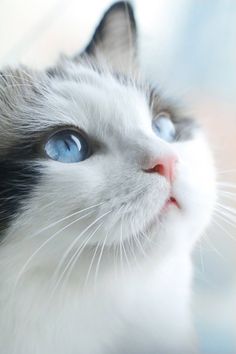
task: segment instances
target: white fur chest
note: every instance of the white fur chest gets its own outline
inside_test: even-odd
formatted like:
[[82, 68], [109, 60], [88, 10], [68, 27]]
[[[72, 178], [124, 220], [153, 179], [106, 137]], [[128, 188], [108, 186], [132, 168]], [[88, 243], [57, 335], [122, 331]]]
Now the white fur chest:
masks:
[[[118, 277], [113, 271], [97, 286], [80, 291], [76, 284], [72, 284], [59, 296], [56, 292], [50, 300], [45, 285], [45, 276], [37, 276], [37, 272], [31, 276], [21, 289], [17, 290], [11, 298], [6, 289], [1, 294], [1, 308], [0, 329], [1, 333], [0, 348], [1, 354], [66, 354], [108, 354], [133, 353], [137, 354], [152, 353], [180, 353], [190, 353], [189, 349], [192, 344], [189, 307], [189, 296], [191, 268], [189, 259], [174, 258], [166, 259], [157, 269], [147, 273], [136, 270], [131, 271], [130, 275]], [[8, 279], [1, 279], [1, 283], [6, 283]], [[176, 278], [176, 270], [180, 272]]]

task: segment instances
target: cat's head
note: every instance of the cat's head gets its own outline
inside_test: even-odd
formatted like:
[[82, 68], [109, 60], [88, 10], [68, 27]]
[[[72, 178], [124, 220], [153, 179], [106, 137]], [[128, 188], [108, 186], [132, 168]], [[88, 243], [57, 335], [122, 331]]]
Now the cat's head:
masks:
[[1, 73], [0, 80], [0, 213], [1, 236], [5, 245], [17, 243], [18, 247], [33, 239], [43, 246], [36, 256], [60, 252], [94, 244], [101, 247], [124, 244], [143, 246], [154, 240], [169, 247], [191, 248], [199, 234], [208, 223], [214, 203], [215, 193], [214, 170], [210, 152], [201, 130], [195, 122], [166, 100], [142, 77], [138, 66], [136, 26], [132, 8], [128, 3], [119, 2], [112, 6], [105, 14], [86, 50], [72, 59], [64, 58], [53, 68], [40, 72], [22, 68], [14, 70], [8, 69]]

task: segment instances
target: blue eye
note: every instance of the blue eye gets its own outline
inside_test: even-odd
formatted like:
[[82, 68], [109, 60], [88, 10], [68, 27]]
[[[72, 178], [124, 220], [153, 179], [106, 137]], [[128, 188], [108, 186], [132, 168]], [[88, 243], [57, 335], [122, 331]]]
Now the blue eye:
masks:
[[50, 137], [45, 146], [45, 150], [48, 157], [54, 160], [65, 163], [74, 163], [82, 161], [89, 157], [89, 147], [87, 142], [84, 136], [78, 132], [73, 130], [64, 130], [56, 133]]
[[160, 113], [153, 121], [152, 126], [153, 124], [153, 129], [155, 132], [160, 138], [169, 142], [171, 142], [173, 141], [175, 137], [176, 131], [175, 127], [168, 114], [164, 113]]

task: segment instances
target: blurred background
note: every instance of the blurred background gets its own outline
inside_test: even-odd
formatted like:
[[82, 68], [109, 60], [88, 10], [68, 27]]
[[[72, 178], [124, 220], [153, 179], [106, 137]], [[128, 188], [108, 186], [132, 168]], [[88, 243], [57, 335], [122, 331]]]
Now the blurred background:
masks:
[[[194, 255], [196, 270], [193, 305], [196, 323], [201, 343], [201, 354], [236, 354], [236, 196], [236, 33], [236, 0], [136, 0], [132, 1], [135, 8], [139, 29], [140, 61], [147, 77], [158, 85], [165, 94], [175, 97], [183, 103], [191, 114], [199, 119], [204, 126], [214, 152], [218, 174], [219, 198], [215, 215], [212, 224], [203, 236]], [[86, 44], [103, 12], [113, 2], [108, 0], [0, 0], [0, 68], [5, 65], [23, 63], [36, 68], [42, 68], [55, 62], [60, 53], [72, 54], [82, 48]]]

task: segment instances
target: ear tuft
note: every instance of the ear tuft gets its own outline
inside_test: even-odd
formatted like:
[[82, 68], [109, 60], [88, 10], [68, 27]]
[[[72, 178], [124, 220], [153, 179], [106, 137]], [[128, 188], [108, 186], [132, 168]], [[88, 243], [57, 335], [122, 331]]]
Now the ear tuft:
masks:
[[112, 5], [105, 13], [102, 19], [97, 27], [93, 36], [90, 42], [85, 49], [83, 53], [74, 58], [77, 60], [84, 56], [88, 56], [98, 61], [105, 61], [113, 69], [122, 72], [133, 71], [135, 65], [137, 41], [137, 31], [135, 18], [132, 6], [129, 2], [120, 1]]

